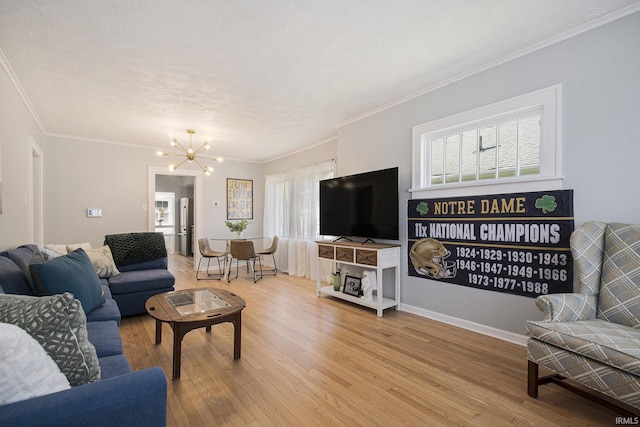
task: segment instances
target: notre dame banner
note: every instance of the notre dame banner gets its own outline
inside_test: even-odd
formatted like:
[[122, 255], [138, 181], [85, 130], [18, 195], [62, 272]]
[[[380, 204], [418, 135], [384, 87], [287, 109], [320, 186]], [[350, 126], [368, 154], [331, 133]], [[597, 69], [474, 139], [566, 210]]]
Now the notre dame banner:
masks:
[[453, 198], [408, 200], [408, 261], [409, 275], [460, 285], [535, 298], [542, 294], [572, 292], [572, 282], [573, 260], [570, 253], [569, 238], [574, 229], [573, 190], [488, 195]]

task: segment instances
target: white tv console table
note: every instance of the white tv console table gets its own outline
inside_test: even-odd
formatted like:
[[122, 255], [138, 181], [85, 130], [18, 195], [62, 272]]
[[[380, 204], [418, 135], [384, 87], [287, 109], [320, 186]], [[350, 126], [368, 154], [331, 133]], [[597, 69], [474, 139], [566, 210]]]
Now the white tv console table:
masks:
[[[383, 317], [383, 310], [392, 307], [398, 307], [400, 300], [400, 270], [399, 266], [400, 260], [400, 244], [386, 244], [350, 242], [316, 241], [318, 248], [317, 296], [325, 294], [377, 310], [377, 317]], [[349, 295], [339, 291], [335, 291], [332, 285], [322, 286], [320, 274], [322, 262], [332, 262], [334, 272], [336, 263], [363, 267], [369, 269], [375, 269], [377, 278], [376, 291], [372, 301], [367, 301], [362, 298]], [[383, 293], [384, 286], [383, 279], [383, 271], [392, 267], [395, 271], [394, 298], [384, 298]]]

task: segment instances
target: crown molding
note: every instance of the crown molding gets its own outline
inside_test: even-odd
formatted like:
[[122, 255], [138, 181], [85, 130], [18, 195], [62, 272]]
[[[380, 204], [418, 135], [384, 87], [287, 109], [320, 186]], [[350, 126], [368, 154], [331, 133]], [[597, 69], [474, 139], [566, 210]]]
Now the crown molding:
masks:
[[162, 148], [153, 147], [145, 145], [128, 143], [117, 141], [103, 139], [97, 138], [87, 137], [72, 135], [53, 133], [45, 133], [45, 137], [51, 137], [81, 141], [90, 142], [101, 143], [113, 145], [123, 146], [131, 148], [135, 148], [147, 150], [165, 150]]
[[289, 152], [258, 163], [263, 164], [282, 159], [299, 153], [307, 151], [321, 145], [331, 142], [337, 141], [337, 134], [331, 137], [321, 141], [317, 142], [294, 151]]
[[29, 99], [14, 71], [0, 47], [0, 63], [5, 72], [9, 78], [14, 87], [21, 99], [42, 133], [46, 135], [47, 132], [45, 127], [35, 109]]
[[392, 108], [404, 103], [441, 88], [479, 73], [545, 48], [604, 25], [634, 13], [640, 11], [640, 2], [596, 19], [592, 21], [540, 42], [526, 48], [480, 66], [476, 68], [436, 83], [432, 85], [406, 96], [337, 124], [335, 127], [337, 129]]
[[[45, 133], [45, 137], [52, 137], [86, 142], [90, 142], [113, 145], [157, 152], [158, 151], [171, 152], [169, 153], [182, 155], [181, 151], [169, 150], [165, 147], [157, 147], [139, 144], [136, 144], [110, 140], [72, 135], [52, 133]], [[260, 162], [246, 160], [226, 157], [224, 157], [224, 161], [234, 161], [246, 163], [252, 163], [259, 164]]]

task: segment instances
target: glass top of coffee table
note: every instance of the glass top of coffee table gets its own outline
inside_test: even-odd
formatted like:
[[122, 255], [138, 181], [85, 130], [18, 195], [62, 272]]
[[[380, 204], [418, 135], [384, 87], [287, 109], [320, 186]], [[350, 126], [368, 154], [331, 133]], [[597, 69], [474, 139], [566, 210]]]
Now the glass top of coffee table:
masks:
[[184, 316], [196, 313], [200, 313], [225, 308], [231, 305], [224, 300], [205, 288], [204, 290], [198, 290], [165, 296], [166, 300], [172, 305], [179, 314]]

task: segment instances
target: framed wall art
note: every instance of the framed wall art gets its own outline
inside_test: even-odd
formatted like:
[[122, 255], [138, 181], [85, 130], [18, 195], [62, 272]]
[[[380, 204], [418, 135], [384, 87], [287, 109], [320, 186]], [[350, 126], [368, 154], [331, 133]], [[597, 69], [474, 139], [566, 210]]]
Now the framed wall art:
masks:
[[227, 219], [230, 220], [253, 219], [253, 180], [241, 179], [227, 178]]

